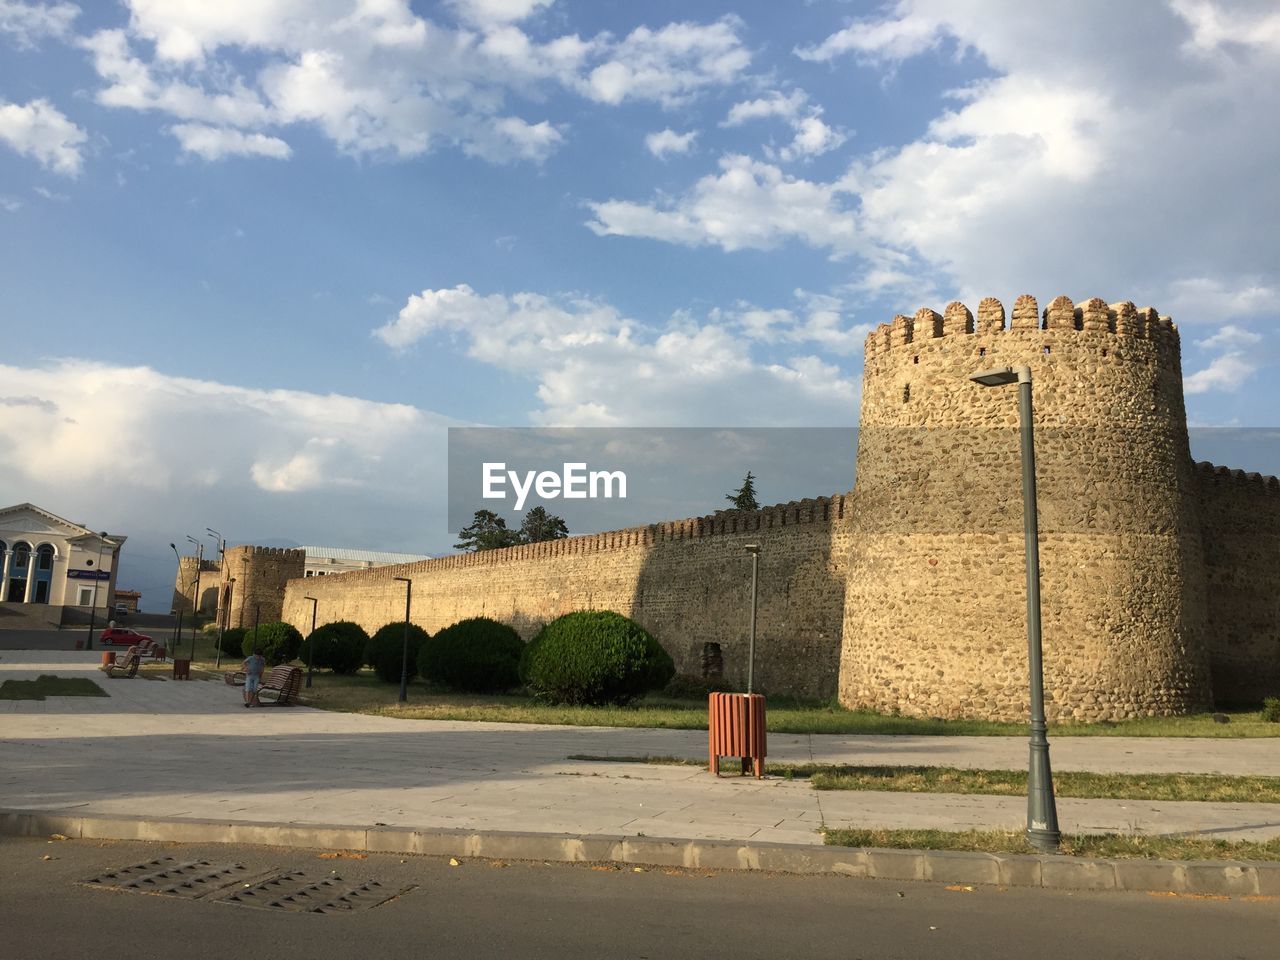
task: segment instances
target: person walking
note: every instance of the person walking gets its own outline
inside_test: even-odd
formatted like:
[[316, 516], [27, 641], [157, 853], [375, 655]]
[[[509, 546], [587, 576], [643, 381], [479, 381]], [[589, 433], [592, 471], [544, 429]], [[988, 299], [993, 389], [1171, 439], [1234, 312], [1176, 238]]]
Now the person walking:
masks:
[[252, 654], [243, 661], [242, 668], [246, 676], [244, 688], [244, 707], [261, 706], [259, 692], [266, 663], [261, 647], [255, 647]]

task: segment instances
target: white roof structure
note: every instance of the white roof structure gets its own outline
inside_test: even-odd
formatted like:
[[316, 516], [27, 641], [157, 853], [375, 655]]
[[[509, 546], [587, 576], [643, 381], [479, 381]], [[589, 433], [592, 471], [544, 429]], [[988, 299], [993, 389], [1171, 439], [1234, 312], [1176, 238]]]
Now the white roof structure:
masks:
[[304, 546], [299, 548], [305, 552], [307, 560], [322, 559], [383, 565], [410, 563], [432, 558], [424, 555], [334, 547]]

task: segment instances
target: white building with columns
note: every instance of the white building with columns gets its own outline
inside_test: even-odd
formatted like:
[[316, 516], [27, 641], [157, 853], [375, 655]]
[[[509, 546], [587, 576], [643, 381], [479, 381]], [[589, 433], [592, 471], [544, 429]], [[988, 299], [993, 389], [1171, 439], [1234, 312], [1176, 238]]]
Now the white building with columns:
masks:
[[120, 550], [127, 537], [94, 531], [29, 503], [24, 503], [0, 509], [0, 610], [16, 611], [16, 604], [36, 619], [56, 624], [61, 622], [63, 608], [97, 609], [100, 616], [108, 607], [114, 593]]

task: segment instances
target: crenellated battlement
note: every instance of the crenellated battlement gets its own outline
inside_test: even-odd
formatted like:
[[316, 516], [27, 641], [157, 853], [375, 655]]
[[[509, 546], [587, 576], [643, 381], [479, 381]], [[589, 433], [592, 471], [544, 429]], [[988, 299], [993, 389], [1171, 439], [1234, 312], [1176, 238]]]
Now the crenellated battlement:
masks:
[[296, 548], [271, 547], [251, 545], [227, 548], [227, 554], [237, 550], [243, 556], [280, 559], [284, 558], [296, 560], [305, 558], [305, 551]]
[[1179, 337], [1177, 326], [1151, 306], [1139, 308], [1129, 301], [1110, 304], [1098, 297], [1076, 304], [1065, 296], [1056, 297], [1041, 312], [1035, 297], [1025, 294], [1017, 297], [1007, 324], [1004, 305], [997, 298], [986, 298], [979, 304], [976, 318], [966, 305], [958, 301], [950, 302], [942, 315], [924, 306], [913, 316], [898, 315], [889, 323], [879, 325], [867, 335], [864, 347], [866, 359], [888, 354], [894, 347], [913, 345], [944, 338], [995, 335], [1008, 331], [1036, 330], [1047, 331], [1077, 331], [1095, 334], [1111, 334], [1121, 338], [1152, 341], [1158, 344], [1177, 344]]
[[1229, 487], [1235, 491], [1280, 496], [1280, 479], [1275, 476], [1265, 476], [1257, 472], [1252, 472], [1220, 466], [1206, 461], [1200, 461], [1195, 464], [1197, 476], [1202, 484], [1209, 483], [1223, 487]]
[[769, 531], [794, 526], [832, 523], [845, 517], [847, 494], [834, 494], [769, 506], [755, 511], [725, 510], [704, 516], [496, 549], [459, 554], [338, 575], [380, 579], [454, 568], [556, 558], [599, 553], [634, 547], [649, 547], [668, 542]]

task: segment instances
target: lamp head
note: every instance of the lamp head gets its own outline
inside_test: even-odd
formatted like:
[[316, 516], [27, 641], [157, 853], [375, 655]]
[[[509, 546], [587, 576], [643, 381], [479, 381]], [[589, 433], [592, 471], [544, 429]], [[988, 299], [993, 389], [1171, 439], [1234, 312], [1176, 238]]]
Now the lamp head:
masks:
[[745, 551], [751, 554], [758, 554], [760, 551], [760, 544], [748, 544], [744, 546]]
[[1018, 382], [1018, 373], [1013, 367], [1006, 367], [987, 370], [971, 375], [970, 379], [974, 382], [987, 387], [1002, 386]]

